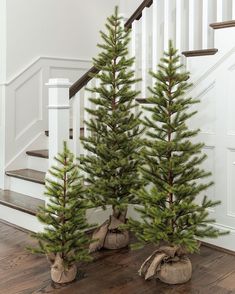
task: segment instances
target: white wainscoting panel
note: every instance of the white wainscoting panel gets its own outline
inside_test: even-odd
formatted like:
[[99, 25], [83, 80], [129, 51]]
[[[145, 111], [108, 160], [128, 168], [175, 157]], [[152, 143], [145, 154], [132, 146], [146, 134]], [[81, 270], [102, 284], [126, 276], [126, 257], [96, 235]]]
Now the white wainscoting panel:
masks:
[[47, 148], [47, 141], [43, 132], [48, 129], [48, 90], [45, 85], [50, 78], [69, 78], [73, 82], [78, 79], [90, 68], [91, 64], [88, 60], [66, 58], [42, 57], [37, 59], [28, 66], [9, 81], [4, 84], [6, 91], [5, 97], [6, 105], [6, 114], [5, 125], [7, 132], [4, 139], [6, 148], [5, 159], [5, 166], [7, 170], [18, 168], [23, 168], [27, 167], [27, 160], [25, 154], [26, 151], [32, 149], [43, 149]]
[[235, 148], [233, 149], [227, 149], [227, 188], [228, 186], [227, 195], [227, 212], [228, 216], [235, 218]]

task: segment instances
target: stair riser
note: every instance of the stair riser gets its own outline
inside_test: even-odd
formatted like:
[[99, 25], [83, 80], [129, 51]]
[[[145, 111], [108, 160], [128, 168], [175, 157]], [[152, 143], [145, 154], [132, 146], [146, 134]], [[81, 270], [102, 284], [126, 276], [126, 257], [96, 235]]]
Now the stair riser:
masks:
[[102, 208], [98, 207], [99, 208], [91, 209], [87, 210], [86, 216], [89, 224], [95, 224], [100, 225], [106, 221], [109, 217], [112, 212], [112, 211], [111, 207], [109, 207], [104, 211]]
[[231, 50], [232, 46], [231, 45], [231, 40], [234, 40], [235, 36], [235, 27], [233, 27], [229, 28], [216, 30], [214, 31], [215, 37], [215, 47], [216, 45], [218, 49], [219, 47], [219, 50], [224, 52], [225, 53], [230, 50]]
[[[30, 231], [34, 232], [38, 232], [43, 230], [43, 225], [37, 220], [36, 216], [31, 215], [15, 209], [0, 204], [0, 219], [1, 219], [12, 224]], [[104, 221], [108, 219], [112, 211], [110, 206], [104, 211], [102, 208], [90, 209], [87, 212], [87, 219], [88, 223], [93, 224], [101, 225]]]
[[31, 215], [2, 205], [0, 205], [0, 219], [1, 219], [19, 227], [21, 227], [30, 231], [34, 232], [38, 232], [43, 230], [43, 225], [37, 220], [36, 216]]
[[44, 191], [45, 193], [45, 187], [44, 185], [28, 181], [12, 177], [9, 177], [9, 190], [19, 193], [23, 194], [36, 198], [40, 199], [45, 200]]
[[194, 81], [196, 81], [204, 74], [208, 71], [208, 69], [212, 67], [213, 66], [220, 55], [220, 49], [219, 52], [217, 54], [213, 55], [204, 56], [194, 57], [189, 57], [186, 59], [187, 69], [191, 74], [190, 75], [190, 79]]
[[48, 159], [44, 158], [29, 156], [28, 157], [28, 163], [27, 167], [30, 169], [39, 170], [37, 171], [47, 172], [49, 163]]
[[[43, 225], [37, 220], [36, 216], [31, 215], [9, 207], [0, 204], [0, 219], [22, 228], [26, 229], [33, 232], [38, 232], [43, 230]], [[109, 216], [111, 212], [111, 209], [106, 209], [108, 210], [104, 211], [100, 208], [96, 208], [98, 209], [89, 209], [87, 212], [87, 219], [90, 224], [95, 224], [99, 225], [103, 223]]]
[[202, 77], [205, 73], [211, 70], [213, 70], [213, 67], [218, 63], [225, 58], [229, 58], [233, 53], [234, 52], [233, 47], [235, 46], [231, 46], [231, 40], [234, 40], [235, 36], [235, 26], [230, 28], [214, 30], [214, 48], [218, 48], [218, 53], [214, 55], [210, 56], [195, 57], [191, 58], [187, 58], [186, 63], [187, 61], [187, 69], [191, 74], [191, 80], [195, 82], [196, 81]]

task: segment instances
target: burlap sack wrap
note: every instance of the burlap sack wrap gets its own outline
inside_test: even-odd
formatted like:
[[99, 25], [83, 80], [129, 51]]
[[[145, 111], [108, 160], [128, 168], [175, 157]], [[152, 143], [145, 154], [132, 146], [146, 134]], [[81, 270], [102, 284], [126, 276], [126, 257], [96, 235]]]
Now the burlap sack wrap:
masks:
[[149, 257], [145, 261], [142, 265], [138, 273], [146, 279], [144, 280], [149, 280], [153, 278], [158, 278], [163, 282], [169, 284], [182, 284], [187, 282], [191, 279], [192, 273], [192, 266], [190, 260], [186, 255], [181, 248], [176, 246], [174, 247], [166, 246], [162, 246], [157, 250]]
[[124, 222], [114, 216], [110, 216], [110, 219], [104, 222], [93, 234], [92, 239], [96, 241], [92, 243], [91, 244], [89, 249], [91, 253], [99, 250], [102, 248], [115, 250], [116, 249], [120, 249], [125, 247], [128, 246], [130, 240], [129, 239], [129, 232], [125, 230], [124, 231], [119, 229], [120, 225], [124, 224]]
[[75, 264], [71, 266], [68, 268], [65, 267], [63, 260], [60, 255], [61, 254], [57, 254], [55, 255], [51, 254], [47, 256], [48, 259], [51, 264], [51, 278], [53, 282], [60, 284], [64, 284], [69, 283], [75, 280], [77, 273], [77, 267]]

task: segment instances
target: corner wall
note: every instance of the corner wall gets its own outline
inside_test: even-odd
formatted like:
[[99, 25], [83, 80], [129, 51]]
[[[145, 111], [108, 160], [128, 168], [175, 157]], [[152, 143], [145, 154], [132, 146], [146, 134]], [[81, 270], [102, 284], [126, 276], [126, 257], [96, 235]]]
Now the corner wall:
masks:
[[0, 0], [0, 84], [5, 80], [6, 62], [6, 20], [6, 0]]
[[8, 0], [0, 0], [0, 189], [3, 185], [4, 179], [5, 153], [5, 86], [1, 84], [5, 81], [6, 75], [6, 1]]

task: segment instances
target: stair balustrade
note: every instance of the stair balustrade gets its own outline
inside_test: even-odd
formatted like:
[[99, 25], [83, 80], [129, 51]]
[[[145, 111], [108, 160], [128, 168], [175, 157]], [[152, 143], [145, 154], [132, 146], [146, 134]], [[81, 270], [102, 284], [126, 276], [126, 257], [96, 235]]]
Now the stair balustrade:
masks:
[[[133, 69], [137, 78], [141, 78], [142, 82], [136, 85], [136, 89], [141, 91], [141, 96], [137, 101], [143, 103], [148, 94], [147, 88], [153, 82], [149, 75], [149, 70], [156, 70], [160, 59], [168, 44], [170, 38], [179, 52], [183, 52], [182, 61], [186, 64], [186, 56], [212, 55], [218, 51], [214, 47], [214, 35], [213, 30], [210, 26], [211, 23], [223, 22], [235, 19], [235, 0], [145, 0], [125, 23], [125, 28], [131, 31], [131, 36], [130, 55], [136, 58]], [[67, 99], [70, 99], [70, 126], [73, 130], [73, 137], [70, 141], [70, 147], [77, 156], [84, 154], [80, 139], [81, 133], [88, 136], [88, 131], [84, 123], [84, 119], [89, 121], [89, 114], [83, 109], [94, 107], [89, 100], [91, 93], [86, 90], [97, 82], [96, 79], [91, 77], [90, 74], [95, 74], [99, 71], [94, 66], [70, 87], [69, 93]], [[55, 116], [51, 110], [49, 113], [49, 121]], [[60, 125], [68, 126], [69, 122], [60, 123]], [[50, 124], [49, 132], [53, 132], [52, 126], [54, 125]], [[54, 134], [60, 136], [61, 132], [54, 132]], [[55, 155], [54, 152], [50, 151], [51, 157]], [[54, 142], [59, 142], [57, 137]], [[50, 149], [53, 144], [51, 140]], [[60, 140], [65, 139], [61, 137]]]

